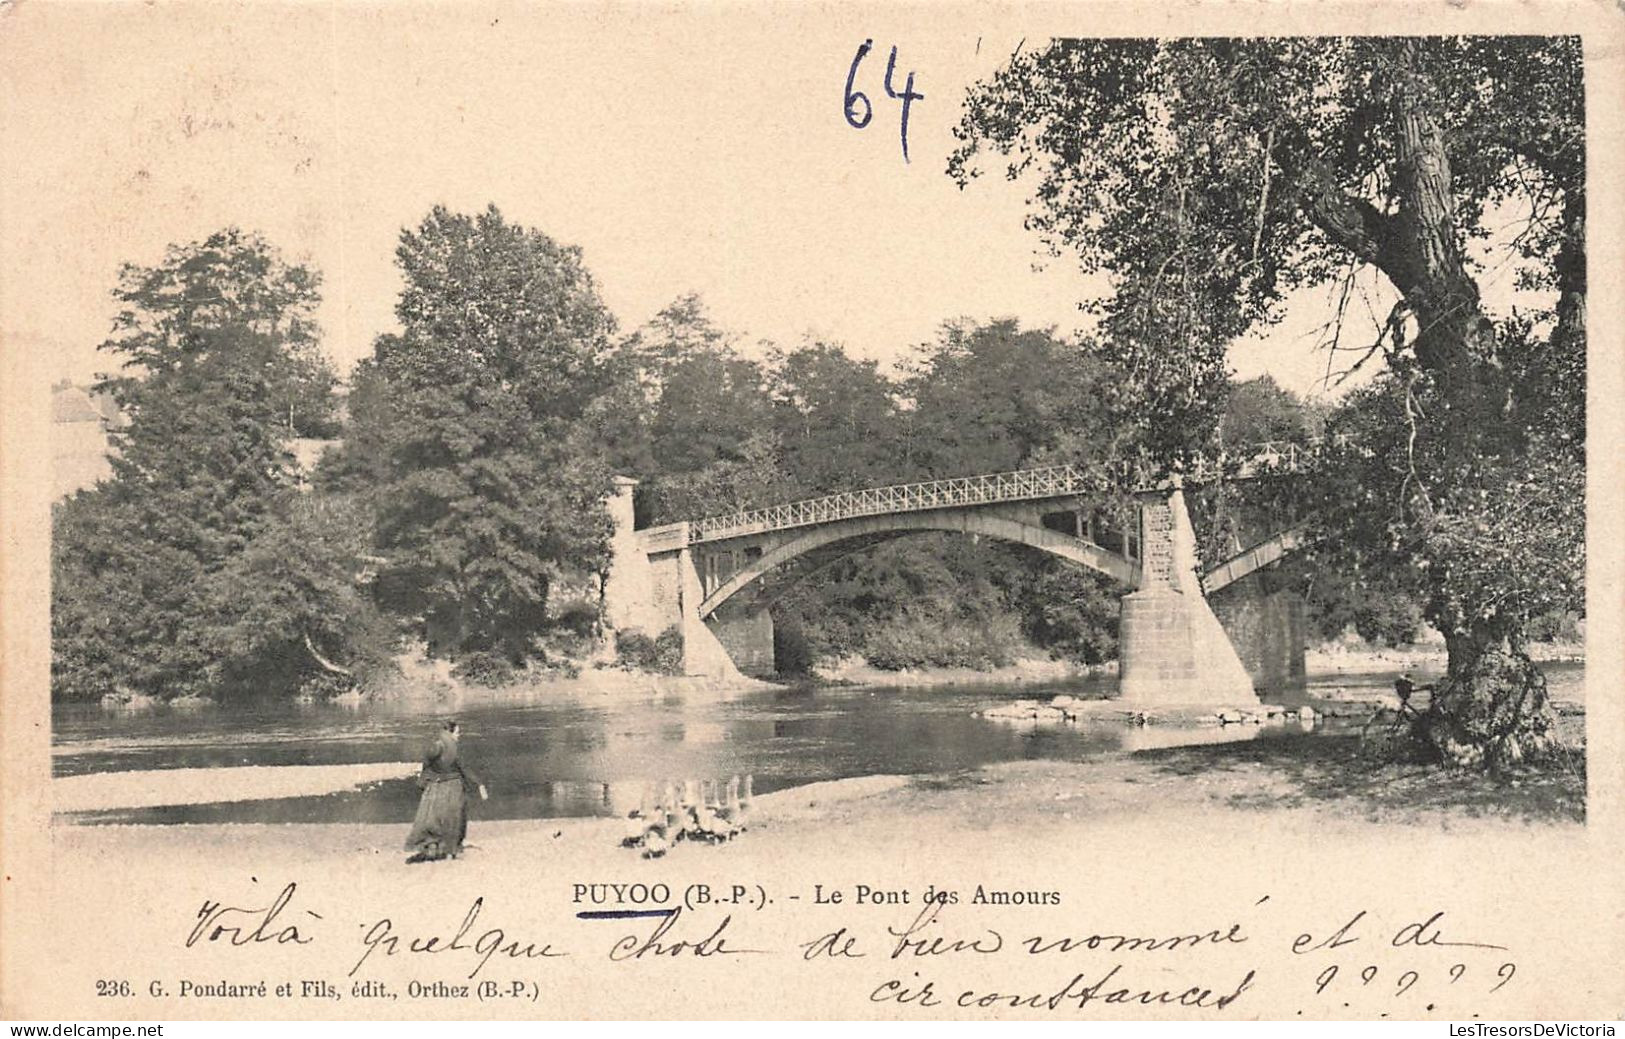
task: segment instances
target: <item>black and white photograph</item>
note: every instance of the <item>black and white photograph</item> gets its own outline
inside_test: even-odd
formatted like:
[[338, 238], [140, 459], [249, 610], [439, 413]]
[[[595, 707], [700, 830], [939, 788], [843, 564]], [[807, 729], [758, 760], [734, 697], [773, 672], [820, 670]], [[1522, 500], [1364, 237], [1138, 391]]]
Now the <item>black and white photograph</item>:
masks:
[[4, 908], [0, 1019], [23, 1020], [655, 1019], [1617, 1021], [1625, 1011], [1621, 830], [1620, 304], [1587, 296], [1620, 262], [1620, 13], [1604, 6], [1317, 8], [1313, 4], [1043, 7], [725, 4], [48, 4], [0, 3], [0, 340], [4, 353]]

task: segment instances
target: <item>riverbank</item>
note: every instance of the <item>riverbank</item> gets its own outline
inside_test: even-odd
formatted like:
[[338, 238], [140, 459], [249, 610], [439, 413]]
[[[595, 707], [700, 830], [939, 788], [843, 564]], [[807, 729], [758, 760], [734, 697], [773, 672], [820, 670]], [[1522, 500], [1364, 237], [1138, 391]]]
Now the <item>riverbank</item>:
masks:
[[[588, 701], [658, 699], [673, 696], [721, 697], [780, 687], [777, 683], [742, 675], [722, 679], [705, 676], [671, 675], [606, 666], [584, 666], [526, 675], [493, 687], [457, 680], [443, 661], [423, 661], [379, 683], [369, 692], [353, 691], [329, 697], [292, 699], [290, 705], [322, 704], [358, 708], [371, 704], [420, 708], [426, 713], [449, 713], [463, 707], [524, 704], [569, 699]], [[198, 696], [163, 700], [149, 696], [121, 694], [104, 697], [100, 706], [109, 712], [138, 714], [154, 710], [205, 711], [220, 706], [217, 702]]]
[[1001, 686], [1078, 681], [1095, 677], [1116, 675], [1116, 661], [1094, 666], [1042, 657], [1023, 658], [1003, 667], [984, 670], [962, 667], [940, 667], [921, 669], [887, 670], [874, 667], [860, 657], [848, 657], [814, 668], [813, 679], [824, 684], [911, 688], [984, 684]]
[[[1442, 771], [1432, 765], [1377, 763], [1357, 758], [1353, 737], [1299, 741], [1267, 740], [1143, 751], [1089, 762], [1041, 761], [1012, 762], [951, 774], [914, 777], [872, 776], [812, 784], [757, 797], [746, 834], [722, 847], [678, 845], [670, 857], [747, 867], [818, 849], [835, 861], [861, 850], [865, 861], [884, 861], [882, 848], [906, 849], [914, 860], [931, 849], [982, 845], [995, 833], [1000, 846], [1030, 848], [1035, 856], [1054, 843], [1120, 840], [1124, 829], [1258, 834], [1262, 827], [1323, 842], [1338, 830], [1392, 836], [1397, 828], [1418, 833], [1579, 833], [1585, 815], [1583, 754], [1545, 769], [1502, 778]], [[54, 837], [60, 848], [169, 868], [206, 851], [213, 865], [241, 857], [263, 868], [354, 870], [391, 874], [408, 870], [399, 852], [403, 826], [365, 824], [285, 825], [208, 825], [165, 826], [58, 826]], [[618, 844], [625, 823], [615, 818], [482, 821], [474, 805], [469, 857], [431, 868], [477, 870], [482, 876], [519, 885], [539, 870], [642, 869], [647, 864]]]
[[[1409, 671], [1441, 675], [1447, 666], [1447, 650], [1442, 640], [1436, 639], [1398, 647], [1383, 646], [1362, 642], [1334, 641], [1307, 648], [1305, 655], [1306, 670], [1312, 675]], [[1527, 647], [1530, 657], [1538, 663], [1582, 662], [1586, 659], [1584, 641], [1566, 642], [1532, 643]]]
[[100, 772], [54, 778], [52, 785], [55, 811], [61, 813], [90, 812], [319, 796], [355, 789], [367, 784], [413, 777], [421, 766], [416, 761], [335, 765], [222, 767]]
[[[895, 671], [876, 668], [860, 657], [846, 657], [817, 667], [808, 678], [768, 680], [739, 675], [724, 679], [629, 670], [597, 660], [569, 661], [557, 671], [539, 671], [497, 686], [482, 686], [455, 679], [447, 662], [402, 656], [399, 672], [369, 693], [351, 692], [320, 702], [357, 707], [370, 703], [418, 707], [429, 713], [453, 711], [463, 706], [516, 705], [572, 698], [587, 701], [657, 699], [673, 696], [725, 697], [809, 682], [825, 685], [909, 689], [976, 685], [1007, 686], [1073, 683], [1115, 677], [1116, 661], [1093, 665], [1036, 656], [1021, 659], [1007, 666], [985, 670], [945, 667]], [[1444, 644], [1428, 641], [1405, 647], [1384, 647], [1361, 642], [1335, 641], [1308, 648], [1304, 657], [1309, 676], [1376, 674], [1410, 671], [1425, 679], [1442, 674], [1447, 664]], [[211, 701], [195, 697], [165, 701], [143, 696], [105, 697], [103, 707], [109, 711], [138, 712], [159, 709], [197, 711], [217, 706]], [[1532, 644], [1531, 658], [1544, 663], [1584, 662], [1584, 642]]]
[[[370, 692], [355, 691], [323, 699], [294, 701], [356, 707], [372, 704], [421, 708], [427, 713], [454, 711], [463, 707], [529, 704], [553, 700], [620, 701], [686, 696], [716, 698], [808, 684], [886, 688], [960, 687], [970, 685], [1006, 686], [1074, 682], [1116, 674], [1115, 662], [1094, 666], [1043, 658], [1022, 659], [1006, 667], [983, 670], [968, 668], [939, 668], [891, 671], [873, 667], [861, 658], [844, 658], [799, 679], [761, 679], [743, 675], [721, 678], [640, 671], [590, 661], [575, 661], [557, 671], [528, 674], [496, 686], [475, 685], [454, 677], [446, 661], [400, 660], [401, 673], [381, 682]], [[219, 706], [208, 699], [196, 697], [169, 700], [130, 695], [104, 698], [102, 705], [107, 711], [137, 713], [158, 709], [197, 711]]]
[[462, 705], [522, 704], [557, 698], [575, 698], [583, 700], [630, 699], [657, 699], [669, 696], [726, 696], [773, 688], [776, 683], [741, 675], [723, 679], [704, 676], [671, 675], [609, 667], [585, 667], [575, 674], [540, 675], [524, 678], [495, 687], [478, 686], [454, 681], [435, 685], [435, 694], [428, 696], [407, 696], [400, 699], [418, 699], [451, 707]]

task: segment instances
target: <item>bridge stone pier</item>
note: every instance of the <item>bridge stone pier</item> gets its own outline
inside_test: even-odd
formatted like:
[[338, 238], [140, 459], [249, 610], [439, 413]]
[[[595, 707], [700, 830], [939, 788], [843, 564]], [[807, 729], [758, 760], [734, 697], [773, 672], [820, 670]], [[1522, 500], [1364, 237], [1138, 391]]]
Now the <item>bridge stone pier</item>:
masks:
[[1229, 590], [1210, 598], [1214, 610], [1257, 688], [1262, 692], [1274, 693], [1301, 688], [1306, 680], [1306, 650], [1308, 627], [1305, 600], [1297, 592], [1273, 586], [1268, 571], [1259, 571], [1229, 586]]
[[1138, 590], [1123, 598], [1119, 632], [1120, 697], [1124, 702], [1157, 705], [1210, 704], [1235, 705], [1258, 704], [1251, 677], [1205, 597], [1197, 568], [1196, 543], [1181, 487], [1139, 494], [1143, 552]]
[[[613, 525], [610, 568], [604, 584], [605, 622], [616, 631], [637, 630], [654, 637], [675, 626], [683, 640], [683, 673], [727, 680], [742, 675], [724, 645], [702, 619], [698, 609], [703, 596], [690, 545], [689, 524], [679, 523], [642, 531], [634, 530], [634, 491], [638, 481], [617, 476], [613, 495], [608, 503]], [[771, 655], [772, 637], [769, 627], [767, 644]]]
[[[775, 671], [770, 579], [790, 562], [801, 561], [798, 573], [877, 541], [919, 531], [953, 531], [1023, 544], [1106, 574], [1130, 591], [1123, 597], [1120, 631], [1120, 697], [1126, 704], [1240, 706], [1258, 703], [1253, 679], [1206, 595], [1242, 580], [1296, 546], [1290, 532], [1202, 574], [1182, 488], [1176, 480], [1138, 493], [1138, 529], [1104, 530], [1087, 496], [1095, 486], [1088, 474], [1060, 467], [876, 488], [648, 529], [633, 530], [633, 479], [619, 479], [609, 506], [614, 522], [611, 565], [604, 588], [606, 622], [616, 630], [639, 629], [652, 636], [674, 627], [683, 635], [685, 673], [723, 679]], [[1278, 615], [1252, 611], [1250, 646], [1265, 640]]]

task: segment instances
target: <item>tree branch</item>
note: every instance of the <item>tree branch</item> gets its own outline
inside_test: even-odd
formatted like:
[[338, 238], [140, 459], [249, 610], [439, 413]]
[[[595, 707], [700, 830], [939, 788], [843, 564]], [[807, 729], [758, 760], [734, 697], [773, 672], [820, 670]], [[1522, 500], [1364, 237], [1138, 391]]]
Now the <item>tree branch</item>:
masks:
[[1403, 291], [1414, 282], [1416, 273], [1410, 260], [1397, 246], [1396, 218], [1382, 212], [1370, 202], [1344, 191], [1335, 181], [1330, 170], [1324, 164], [1314, 163], [1299, 173], [1298, 185], [1306, 214], [1312, 222], [1337, 244], [1363, 261], [1379, 268]]
[[329, 661], [317, 651], [308, 633], [304, 631], [303, 636], [304, 644], [311, 655], [319, 665], [331, 673], [353, 678], [353, 672]]
[[1252, 246], [1251, 259], [1256, 262], [1262, 238], [1270, 188], [1272, 161], [1272, 153], [1274, 149], [1274, 126], [1267, 133], [1263, 151], [1262, 164], [1262, 185], [1255, 218], [1255, 230]]
[[1577, 164], [1571, 156], [1571, 148], [1580, 138], [1573, 138], [1562, 142], [1555, 151], [1548, 150], [1525, 138], [1516, 138], [1506, 134], [1491, 134], [1488, 139], [1502, 146], [1512, 153], [1523, 157], [1555, 182], [1558, 188], [1565, 190], [1573, 188]]

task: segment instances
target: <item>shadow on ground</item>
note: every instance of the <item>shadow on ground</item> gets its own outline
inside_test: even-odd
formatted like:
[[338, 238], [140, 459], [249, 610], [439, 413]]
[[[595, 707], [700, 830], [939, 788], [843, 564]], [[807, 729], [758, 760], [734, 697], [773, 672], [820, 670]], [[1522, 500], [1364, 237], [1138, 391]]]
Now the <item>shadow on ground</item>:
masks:
[[1254, 780], [1239, 783], [1227, 801], [1235, 807], [1264, 809], [1307, 806], [1338, 806], [1376, 821], [1403, 821], [1424, 815], [1453, 814], [1547, 822], [1583, 822], [1585, 817], [1585, 760], [1583, 748], [1561, 750], [1553, 761], [1499, 777], [1451, 770], [1420, 760], [1383, 760], [1361, 755], [1357, 735], [1297, 739], [1261, 740], [1141, 751], [1134, 758], [1166, 775], [1220, 781], [1229, 778]]
[[992, 781], [981, 769], [963, 769], [950, 772], [914, 776], [910, 778], [910, 786], [914, 789], [924, 791], [949, 791], [989, 785]]

